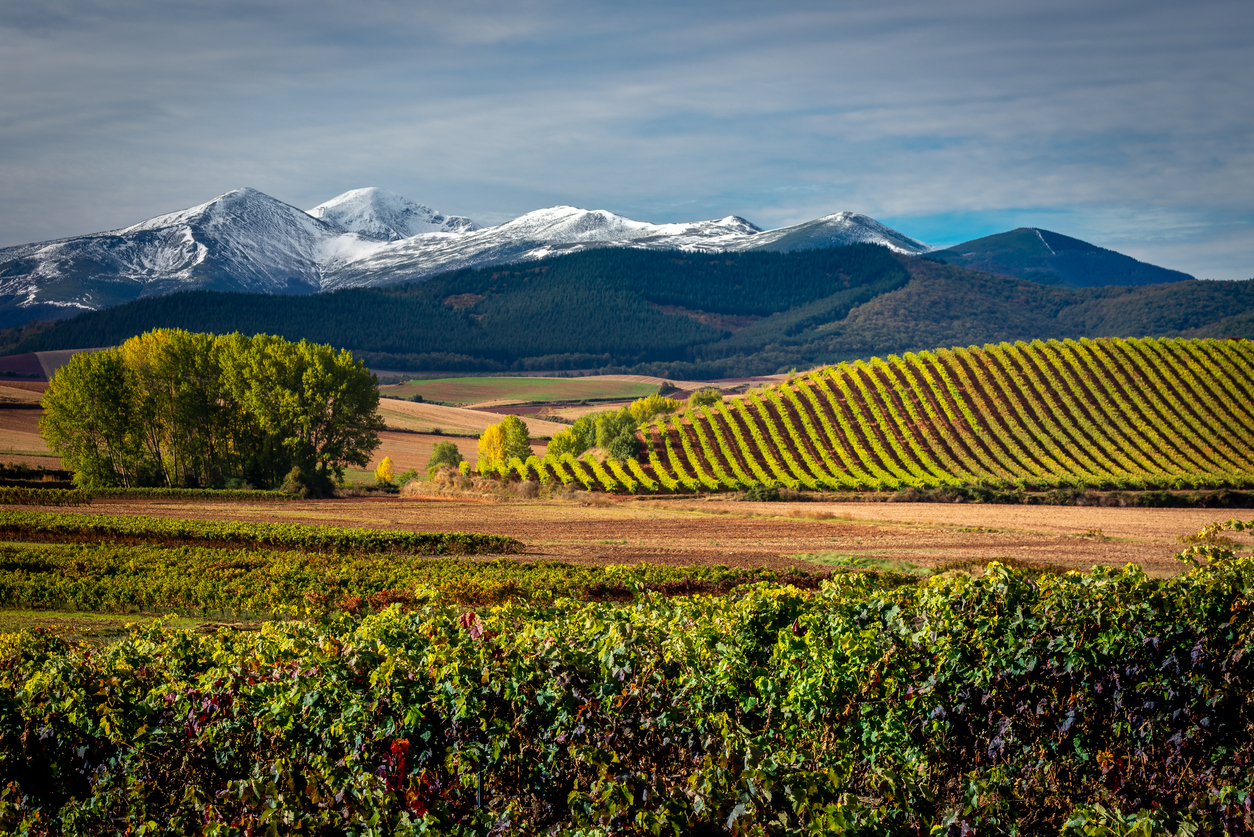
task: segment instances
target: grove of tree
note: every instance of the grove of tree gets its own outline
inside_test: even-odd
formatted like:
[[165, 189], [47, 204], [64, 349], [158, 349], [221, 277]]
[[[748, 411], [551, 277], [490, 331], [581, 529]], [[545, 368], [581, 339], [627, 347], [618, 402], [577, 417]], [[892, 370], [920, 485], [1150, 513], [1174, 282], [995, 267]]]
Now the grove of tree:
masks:
[[296, 343], [270, 335], [215, 335], [160, 328], [129, 339], [119, 347], [76, 355], [53, 376], [42, 402], [46, 413], [39, 426], [49, 447], [75, 474], [75, 481], [82, 488], [113, 486], [216, 487], [242, 482], [272, 488], [287, 480], [304, 493], [327, 494], [348, 465], [364, 467], [379, 444], [378, 431], [382, 429], [375, 376], [349, 352], [304, 341]]

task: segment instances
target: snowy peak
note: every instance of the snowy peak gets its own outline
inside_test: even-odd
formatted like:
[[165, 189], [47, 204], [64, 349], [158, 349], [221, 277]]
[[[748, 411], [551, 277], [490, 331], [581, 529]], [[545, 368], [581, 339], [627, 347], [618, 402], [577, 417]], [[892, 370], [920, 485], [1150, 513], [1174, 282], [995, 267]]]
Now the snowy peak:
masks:
[[558, 206], [534, 211], [494, 227], [482, 228], [466, 217], [448, 216], [384, 189], [370, 188], [351, 190], [306, 212], [256, 190], [242, 187], [190, 208], [159, 216], [120, 230], [0, 249], [0, 317], [20, 318], [22, 310], [100, 309], [139, 297], [196, 289], [302, 294], [345, 287], [385, 286], [462, 268], [506, 264], [599, 247], [620, 247], [714, 253], [754, 250], [794, 250], [862, 243], [880, 244], [905, 253], [926, 252], [929, 248], [867, 217], [847, 212], [765, 232], [737, 215], [697, 222], [653, 224], [607, 211]]
[[735, 232], [743, 234], [750, 234], [762, 232], [761, 228], [741, 217], [732, 215], [712, 222], [708, 222], [710, 225], [724, 228], [731, 232]]
[[900, 253], [913, 255], [930, 251], [928, 245], [904, 235], [866, 216], [851, 212], [840, 212], [807, 222], [762, 233], [754, 238], [746, 249], [765, 250], [783, 252], [821, 247], [838, 246], [860, 243], [878, 244]]
[[185, 227], [209, 234], [225, 234], [230, 236], [260, 234], [266, 237], [282, 237], [321, 238], [342, 232], [312, 217], [301, 210], [254, 189], [245, 187], [228, 192], [198, 206], [156, 217], [114, 232], [115, 235], [125, 235], [147, 231], [157, 231]]
[[545, 244], [596, 244], [663, 247], [676, 249], [699, 248], [702, 242], [717, 249], [735, 237], [751, 235], [761, 232], [758, 228], [736, 215], [713, 221], [660, 224], [636, 221], [606, 210], [589, 210], [568, 206], [557, 206], [531, 212], [492, 229]]
[[472, 219], [461, 216], [447, 216], [395, 193], [375, 187], [369, 187], [348, 191], [308, 211], [309, 215], [324, 221], [339, 229], [382, 241], [395, 241], [421, 234], [434, 232], [463, 233], [481, 229]]
[[557, 206], [531, 212], [492, 229], [548, 243], [564, 243], [602, 241], [607, 242], [636, 237], [647, 232], [653, 225], [635, 221], [605, 210], [587, 210], [569, 206]]

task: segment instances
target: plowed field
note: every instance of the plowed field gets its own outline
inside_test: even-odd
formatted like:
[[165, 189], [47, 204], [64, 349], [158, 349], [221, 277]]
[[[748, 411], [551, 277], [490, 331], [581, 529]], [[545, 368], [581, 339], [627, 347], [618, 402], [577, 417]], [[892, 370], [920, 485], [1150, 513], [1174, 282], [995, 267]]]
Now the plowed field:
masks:
[[38, 422], [44, 411], [35, 409], [0, 408], [0, 462], [23, 462], [32, 467], [41, 465], [48, 468], [60, 468], [60, 459], [49, 454], [47, 448], [39, 432]]
[[1177, 539], [1229, 514], [1208, 510], [897, 504], [746, 503], [730, 501], [662, 501], [597, 499], [607, 505], [585, 506], [575, 501], [492, 502], [487, 500], [368, 498], [274, 504], [97, 500], [92, 511], [172, 517], [276, 521], [437, 531], [470, 531], [513, 536], [528, 545], [524, 558], [605, 564], [647, 562], [677, 565], [711, 563], [741, 566], [805, 566], [814, 563], [790, 557], [805, 554], [833, 554], [902, 560], [927, 567], [958, 560], [1009, 557], [1087, 569], [1096, 564], [1117, 565], [1136, 562], [1155, 575], [1174, 574], [1182, 566], [1171, 557], [1182, 548]]

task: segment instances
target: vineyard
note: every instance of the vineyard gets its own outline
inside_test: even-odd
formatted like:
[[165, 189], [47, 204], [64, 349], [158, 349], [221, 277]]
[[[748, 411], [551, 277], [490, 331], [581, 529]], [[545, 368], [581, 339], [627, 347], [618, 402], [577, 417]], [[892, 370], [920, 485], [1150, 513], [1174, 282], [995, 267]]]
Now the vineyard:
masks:
[[[1152, 579], [1135, 567], [1057, 574], [991, 564], [980, 577], [955, 572], [925, 580], [888, 574], [838, 572], [812, 590], [721, 572], [705, 578], [719, 595], [666, 595], [665, 585], [694, 582], [643, 568], [611, 579], [627, 591], [621, 602], [590, 581], [605, 568], [568, 568], [576, 585], [561, 589], [561, 568], [511, 569], [507, 561], [485, 568], [485, 578], [534, 573], [535, 584], [496, 606], [470, 609], [422, 587], [398, 605], [367, 596], [382, 612], [267, 622], [257, 632], [222, 630], [205, 636], [154, 625], [104, 647], [72, 643], [44, 630], [0, 636], [0, 832], [31, 835], [184, 834], [533, 835], [1045, 835], [1249, 835], [1253, 832], [1254, 699], [1248, 686], [1254, 676], [1254, 563], [1216, 545], [1222, 526], [1192, 552], [1195, 568], [1171, 579]], [[79, 555], [36, 546], [11, 548], [2, 557], [9, 594], [36, 595], [35, 575], [67, 592], [75, 576], [121, 590], [117, 576], [168, 578], [162, 596], [181, 590], [178, 569], [204, 572], [226, 597], [268, 596], [265, 570], [217, 550], [97, 547]], [[386, 562], [366, 562], [354, 584], [393, 583]], [[438, 587], [460, 571], [444, 563], [426, 577]]]
[[1254, 343], [1247, 341], [1162, 339], [1101, 339], [988, 345], [980, 348], [942, 350], [848, 363], [816, 370], [746, 397], [659, 418], [639, 431], [642, 456], [623, 461], [551, 456], [501, 465], [501, 475], [614, 492], [698, 492], [780, 487], [808, 490], [891, 490], [978, 485], [1037, 490], [1071, 487], [1145, 490], [1254, 486]]
[[198, 545], [252, 549], [298, 549], [313, 552], [351, 553], [401, 553], [425, 555], [467, 554], [508, 554], [520, 551], [522, 544], [508, 537], [477, 534], [449, 533], [432, 533], [317, 525], [184, 520], [137, 516], [31, 512], [0, 510], [0, 538], [39, 542], [96, 544], [103, 541], [119, 544], [175, 546]]
[[395, 604], [411, 607], [432, 603], [484, 607], [510, 603], [548, 605], [561, 598], [595, 601], [628, 600], [650, 591], [667, 595], [728, 593], [733, 587], [760, 582], [785, 583], [804, 589], [815, 589], [831, 572], [754, 570], [716, 566], [675, 567], [645, 564], [622, 567], [581, 566], [552, 561], [522, 562], [501, 558], [490, 560], [383, 553], [325, 554], [292, 550], [266, 551], [204, 547], [167, 547], [143, 545], [42, 543], [38, 544], [0, 544], [0, 607], [104, 613], [167, 613], [216, 618], [318, 617], [338, 612], [367, 613]]

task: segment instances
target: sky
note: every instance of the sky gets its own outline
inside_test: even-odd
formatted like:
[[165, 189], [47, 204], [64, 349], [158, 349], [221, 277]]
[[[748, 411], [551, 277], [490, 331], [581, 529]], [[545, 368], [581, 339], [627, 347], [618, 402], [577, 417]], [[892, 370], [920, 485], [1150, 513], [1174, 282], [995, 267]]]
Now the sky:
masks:
[[1054, 0], [1048, 4], [997, 0], [618, 2], [333, 0], [25, 0], [0, 7], [0, 247], [117, 228], [248, 186], [305, 209], [353, 188], [377, 186], [488, 226], [558, 203], [607, 210], [648, 222], [694, 221], [736, 214], [769, 229], [841, 211], [860, 212], [937, 247], [1022, 226], [1047, 228], [1205, 279], [1254, 278], [1254, 5], [1247, 0]]

